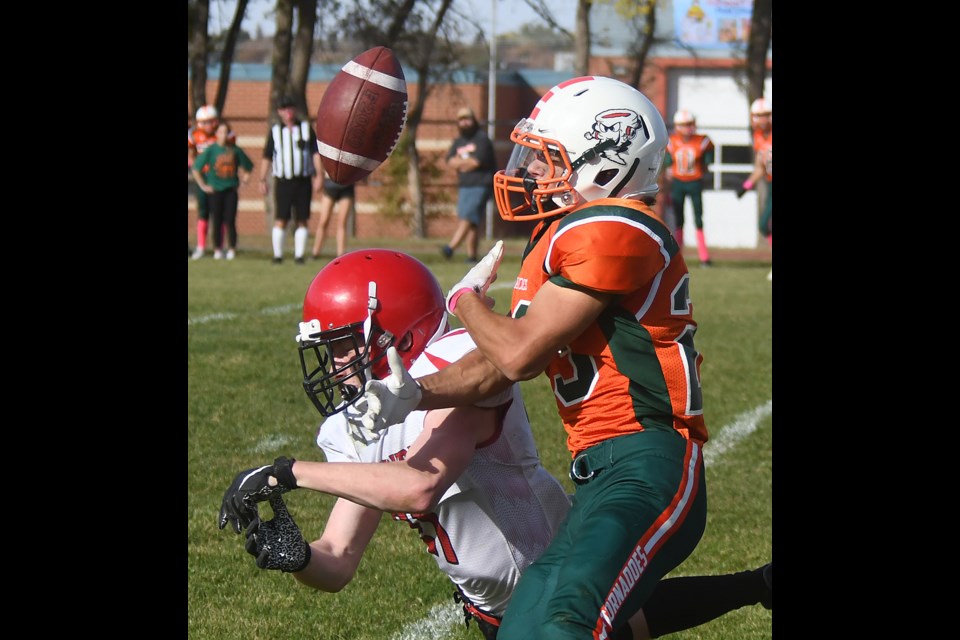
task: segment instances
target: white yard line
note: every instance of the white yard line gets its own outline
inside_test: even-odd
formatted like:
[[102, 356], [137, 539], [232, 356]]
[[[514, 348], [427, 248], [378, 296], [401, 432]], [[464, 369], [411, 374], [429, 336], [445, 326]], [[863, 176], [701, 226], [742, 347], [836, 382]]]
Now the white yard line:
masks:
[[[240, 314], [227, 312], [215, 313], [203, 315], [192, 318], [188, 318], [188, 326], [223, 320], [230, 320], [239, 317]], [[302, 307], [302, 303], [293, 303], [279, 306], [265, 308], [259, 311], [251, 313], [253, 315], [277, 315], [291, 311]]]
[[703, 448], [704, 462], [708, 465], [716, 462], [718, 458], [741, 442], [746, 437], [757, 430], [761, 422], [767, 417], [772, 415], [772, 399], [764, 404], [737, 416], [732, 423], [721, 428], [718, 432], [716, 437], [711, 437]]
[[463, 625], [464, 621], [462, 610], [456, 605], [451, 597], [448, 602], [434, 605], [425, 617], [392, 636], [390, 640], [420, 640], [427, 638], [438, 640], [451, 637], [451, 631], [453, 627]]

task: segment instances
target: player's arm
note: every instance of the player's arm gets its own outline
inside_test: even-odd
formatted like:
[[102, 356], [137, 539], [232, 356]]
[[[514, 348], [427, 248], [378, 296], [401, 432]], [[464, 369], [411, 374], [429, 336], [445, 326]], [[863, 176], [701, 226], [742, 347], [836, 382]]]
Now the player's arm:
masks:
[[715, 157], [715, 147], [709, 138], [705, 138], [705, 146], [703, 156], [703, 168], [705, 175], [709, 170], [710, 165], [714, 163]]
[[738, 198], [742, 197], [746, 191], [751, 189], [759, 179], [765, 175], [765, 169], [761, 153], [755, 152], [754, 166], [753, 170], [746, 180], [742, 183], [741, 188], [737, 190], [736, 194]]
[[544, 371], [551, 360], [575, 338], [581, 334], [609, 303], [611, 295], [594, 291], [561, 287], [548, 281], [537, 292], [523, 316], [516, 319], [498, 314], [489, 309], [479, 296], [467, 294], [460, 297], [456, 306], [456, 314], [487, 359], [507, 378], [515, 381], [532, 379]]
[[206, 183], [203, 176], [203, 168], [208, 162], [208, 154], [206, 150], [194, 159], [191, 170], [195, 182], [202, 191], [209, 193], [212, 189]]
[[367, 508], [346, 500], [340, 499], [335, 504], [330, 513], [321, 537], [310, 544], [310, 561], [304, 569], [293, 574], [298, 581], [307, 586], [327, 592], [338, 592], [352, 580], [365, 550], [376, 530], [382, 515], [381, 511]]
[[460, 359], [436, 373], [417, 378], [422, 394], [417, 409], [435, 409], [445, 407], [469, 405], [504, 391], [512, 385], [514, 381], [505, 376], [479, 349], [475, 349]]
[[496, 429], [499, 415], [497, 410], [474, 407], [429, 411], [426, 416], [423, 431], [410, 447], [404, 460], [372, 463], [340, 462], [336, 463], [297, 461], [291, 466], [298, 487], [321, 491], [347, 499], [364, 506], [391, 512], [425, 513], [433, 509], [447, 490], [463, 472], [471, 461], [476, 445], [492, 436]]
[[266, 194], [268, 189], [268, 184], [267, 180], [271, 170], [272, 164], [272, 159], [268, 157], [265, 157], [261, 160], [259, 172], [259, 187], [261, 194]]

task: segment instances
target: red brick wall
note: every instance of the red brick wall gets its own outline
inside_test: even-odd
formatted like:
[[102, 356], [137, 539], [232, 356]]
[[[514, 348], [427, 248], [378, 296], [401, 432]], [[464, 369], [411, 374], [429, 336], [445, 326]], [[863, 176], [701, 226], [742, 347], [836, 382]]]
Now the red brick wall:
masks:
[[[427, 101], [423, 119], [418, 129], [418, 148], [423, 158], [442, 156], [456, 135], [455, 112], [461, 105], [471, 106], [485, 127], [487, 111], [487, 87], [483, 85], [438, 86]], [[221, 116], [229, 121], [238, 138], [238, 142], [259, 168], [263, 145], [268, 127], [269, 81], [232, 81]], [[357, 184], [357, 200], [355, 222], [355, 238], [403, 237], [411, 234], [406, 224], [378, 214], [379, 181], [380, 167], [368, 179]], [[509, 132], [514, 123], [530, 111], [539, 96], [520, 87], [499, 87], [497, 98], [498, 122], [495, 145], [500, 166], [505, 165], [510, 151]], [[239, 190], [240, 202], [237, 224], [239, 235], [268, 235], [271, 224], [264, 199], [259, 192], [258, 185], [253, 181]], [[449, 200], [444, 213], [429, 219], [426, 224], [426, 236], [432, 238], [446, 238], [452, 235], [455, 226], [456, 178], [452, 171], [444, 170], [439, 180], [432, 182], [424, 188], [447, 190]], [[327, 83], [312, 83], [307, 89], [307, 104], [313, 121]], [[503, 223], [494, 212], [495, 235], [523, 235], [527, 231], [520, 225]], [[188, 196], [188, 231], [193, 242], [196, 223], [195, 201]], [[315, 230], [319, 197], [315, 197], [310, 223], [311, 235]], [[417, 96], [417, 85], [407, 85], [411, 105]], [[215, 80], [207, 84], [207, 96], [215, 95], [217, 87]]]

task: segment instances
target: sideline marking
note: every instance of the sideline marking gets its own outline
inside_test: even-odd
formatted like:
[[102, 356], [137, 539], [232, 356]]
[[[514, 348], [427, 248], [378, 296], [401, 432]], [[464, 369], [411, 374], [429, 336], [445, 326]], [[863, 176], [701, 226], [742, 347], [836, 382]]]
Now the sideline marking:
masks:
[[275, 434], [260, 440], [253, 448], [253, 452], [259, 454], [264, 454], [273, 452], [292, 444], [295, 438], [281, 434]]
[[[240, 316], [241, 314], [230, 312], [218, 312], [199, 316], [192, 318], [188, 318], [188, 326], [223, 320], [231, 320]], [[265, 308], [254, 312], [250, 312], [249, 315], [280, 315], [298, 309], [302, 308], [302, 302]], [[493, 283], [488, 290], [497, 290], [513, 287], [513, 283]]]
[[453, 605], [452, 597], [449, 603], [438, 604], [432, 607], [427, 616], [392, 636], [390, 640], [421, 640], [425, 638], [432, 638], [438, 640], [450, 637], [451, 628], [463, 624], [462, 610]]
[[219, 320], [229, 320], [237, 317], [237, 314], [233, 313], [214, 313], [194, 318], [188, 318], [188, 326], [196, 324], [202, 324], [208, 322]]
[[703, 452], [705, 465], [715, 462], [717, 458], [736, 446], [739, 442], [752, 433], [757, 430], [761, 421], [772, 414], [772, 400], [768, 400], [766, 403], [750, 411], [745, 412], [737, 416], [732, 423], [723, 427], [715, 438], [711, 437], [703, 447]]
[[[188, 318], [188, 326], [222, 320], [230, 320], [239, 317], [241, 314], [230, 312], [223, 312], [221, 313], [214, 313], [200, 316], [193, 318]], [[278, 306], [265, 308], [255, 312], [252, 312], [248, 315], [279, 315], [302, 307], [302, 303], [294, 303]]]

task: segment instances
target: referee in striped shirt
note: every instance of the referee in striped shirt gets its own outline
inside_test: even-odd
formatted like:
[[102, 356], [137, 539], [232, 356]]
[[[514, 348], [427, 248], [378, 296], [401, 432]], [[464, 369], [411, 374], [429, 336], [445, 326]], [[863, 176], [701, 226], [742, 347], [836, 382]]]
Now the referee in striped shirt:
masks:
[[302, 121], [297, 118], [294, 99], [285, 95], [278, 103], [277, 111], [281, 121], [271, 127], [266, 139], [260, 171], [260, 193], [266, 195], [268, 191], [267, 178], [271, 170], [275, 180], [275, 224], [272, 230], [273, 264], [282, 263], [287, 224], [293, 216], [296, 222], [294, 237], [294, 257], [296, 263], [303, 264], [309, 233], [307, 224], [310, 216], [310, 209], [313, 193], [319, 191], [322, 185], [321, 162], [315, 132], [308, 121]]

